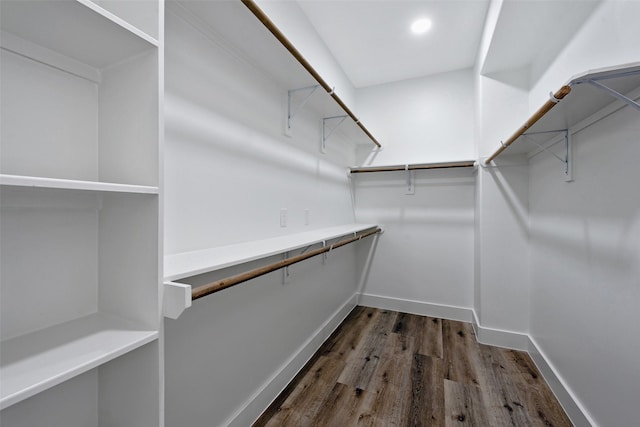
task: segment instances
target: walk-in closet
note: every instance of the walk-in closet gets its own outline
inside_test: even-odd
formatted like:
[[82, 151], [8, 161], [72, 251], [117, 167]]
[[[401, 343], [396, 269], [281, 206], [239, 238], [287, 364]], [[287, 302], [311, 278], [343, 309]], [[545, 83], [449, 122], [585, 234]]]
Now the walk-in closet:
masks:
[[0, 423], [1, 427], [420, 426], [634, 426], [640, 390], [640, 345], [635, 337], [640, 318], [640, 173], [634, 162], [640, 155], [640, 4], [637, 0], [338, 0], [0, 0]]

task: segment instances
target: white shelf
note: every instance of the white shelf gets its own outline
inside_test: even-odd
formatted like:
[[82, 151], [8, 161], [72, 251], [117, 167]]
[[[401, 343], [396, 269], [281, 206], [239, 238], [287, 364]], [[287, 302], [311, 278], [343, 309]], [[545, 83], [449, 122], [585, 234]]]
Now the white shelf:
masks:
[[312, 245], [365, 230], [377, 226], [374, 224], [349, 224], [273, 238], [254, 241], [165, 256], [164, 261], [164, 271], [165, 281], [172, 281], [240, 264]]
[[566, 84], [571, 87], [571, 92], [524, 133], [519, 139], [505, 150], [505, 154], [526, 154], [539, 152], [540, 148], [534, 144], [528, 143], [525, 139], [529, 139], [543, 145], [546, 141], [559, 137], [560, 133], [555, 134], [541, 133], [559, 130], [570, 129], [609, 105], [617, 105], [621, 107], [625, 105], [622, 101], [616, 99], [602, 90], [583, 81], [590, 78], [599, 78], [611, 75], [619, 75], [618, 77], [608, 78], [600, 82], [624, 95], [629, 95], [633, 98], [640, 96], [637, 92], [640, 87], [640, 63], [634, 63], [625, 65], [588, 71], [572, 77]]
[[158, 45], [157, 41], [109, 12], [89, 1], [63, 0], [50, 1], [36, 0], [2, 0], [1, 5], [1, 26], [2, 30], [98, 69], [117, 63]]
[[2, 342], [0, 356], [0, 381], [2, 385], [0, 392], [0, 410], [5, 408], [103, 364], [158, 338], [158, 331], [140, 330], [122, 319], [99, 313], [94, 314]]
[[14, 175], [0, 174], [0, 185], [6, 186], [27, 187], [65, 189], [105, 192], [131, 193], [144, 194], [158, 194], [158, 187], [110, 183], [91, 181], [72, 180]]

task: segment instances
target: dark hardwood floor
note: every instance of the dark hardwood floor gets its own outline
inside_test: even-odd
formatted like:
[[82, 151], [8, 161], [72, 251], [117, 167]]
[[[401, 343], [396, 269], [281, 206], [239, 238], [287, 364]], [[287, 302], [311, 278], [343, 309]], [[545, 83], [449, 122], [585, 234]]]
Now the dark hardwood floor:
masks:
[[292, 382], [256, 422], [253, 426], [479, 426], [484, 427], [519, 426], [568, 426], [572, 425], [527, 353], [479, 344], [470, 324], [365, 307], [356, 307]]

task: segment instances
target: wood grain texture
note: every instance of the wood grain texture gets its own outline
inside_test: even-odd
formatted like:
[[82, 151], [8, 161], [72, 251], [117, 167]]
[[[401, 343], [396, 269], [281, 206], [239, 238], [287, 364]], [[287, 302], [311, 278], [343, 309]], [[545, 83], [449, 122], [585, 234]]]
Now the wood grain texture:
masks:
[[356, 307], [285, 390], [253, 425], [256, 426], [356, 426], [380, 427], [399, 426], [480, 426], [485, 427], [518, 426], [549, 426], [564, 427], [572, 425], [527, 353], [479, 344], [470, 324], [365, 307]]
[[442, 358], [443, 347], [442, 338], [442, 327], [440, 319], [430, 317], [413, 315], [405, 313], [398, 313], [396, 323], [394, 327], [394, 332], [403, 335], [415, 337], [417, 347], [416, 351], [420, 354], [427, 356]]
[[362, 336], [353, 353], [346, 361], [346, 368], [338, 379], [340, 383], [351, 385], [357, 388], [368, 389], [371, 380], [377, 368], [382, 355], [388, 343], [397, 314], [396, 312], [376, 310], [375, 315], [371, 317], [370, 322], [371, 328], [366, 328], [367, 333]]
[[444, 425], [447, 427], [462, 426], [475, 426], [479, 427], [494, 426], [490, 423], [484, 408], [484, 401], [481, 389], [477, 385], [456, 382], [444, 379], [444, 393], [445, 419]]
[[407, 417], [407, 422], [403, 425], [420, 426], [444, 425], [444, 381], [442, 380], [444, 373], [442, 360], [419, 354], [415, 354], [411, 372], [411, 400]]
[[284, 400], [271, 415], [269, 421], [264, 424], [268, 426], [293, 425], [310, 425], [331, 396], [338, 377], [344, 368], [344, 362], [330, 357], [321, 356], [315, 360], [313, 367], [309, 369]]
[[475, 338], [475, 334], [471, 325], [463, 322], [447, 320], [442, 320], [443, 340], [443, 355], [445, 366], [445, 378], [452, 381], [474, 384], [479, 384], [479, 377], [478, 373], [480, 354], [480, 348]]

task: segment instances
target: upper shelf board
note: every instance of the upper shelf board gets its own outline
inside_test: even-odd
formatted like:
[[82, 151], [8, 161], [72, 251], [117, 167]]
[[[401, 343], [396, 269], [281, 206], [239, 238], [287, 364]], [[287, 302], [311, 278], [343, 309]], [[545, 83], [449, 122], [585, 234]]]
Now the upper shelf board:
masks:
[[105, 192], [111, 192], [141, 194], [158, 194], [158, 187], [99, 182], [49, 178], [14, 175], [0, 174], [0, 185], [6, 186], [25, 187], [48, 188], [78, 190]]
[[[240, 60], [259, 70], [279, 86], [288, 90], [293, 90], [310, 87], [319, 84], [314, 78], [252, 13], [241, 1], [181, 1], [168, 3], [168, 9], [206, 33], [208, 37], [220, 44]], [[303, 109], [312, 111], [326, 118], [347, 114], [321, 86], [309, 98]], [[354, 144], [369, 145], [373, 142], [352, 119], [346, 119], [335, 132]], [[305, 98], [305, 92], [293, 95], [298, 103]], [[295, 133], [295, 119], [292, 132]], [[335, 93], [339, 95], [339, 88]]]
[[157, 45], [157, 41], [104, 9], [87, 0], [1, 0], [0, 5], [0, 28], [4, 31], [73, 59], [97, 69], [101, 69], [136, 55]]
[[614, 102], [622, 106], [626, 105], [621, 101], [616, 99], [601, 89], [586, 82], [590, 79], [596, 80], [621, 94], [625, 95], [640, 88], [640, 62], [620, 66], [591, 70], [573, 77], [565, 84], [571, 87], [571, 92], [533, 125], [519, 139], [524, 139], [509, 146], [505, 152], [509, 154], [518, 154], [538, 152], [539, 148], [535, 144], [529, 143], [525, 139], [531, 139], [539, 144], [554, 138], [560, 134], [555, 135], [541, 132], [559, 131], [569, 129]]
[[297, 249], [355, 233], [375, 227], [375, 224], [349, 224], [267, 239], [259, 240], [178, 254], [165, 256], [164, 261], [165, 281], [173, 281], [213, 271]]

